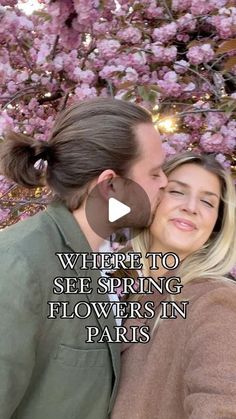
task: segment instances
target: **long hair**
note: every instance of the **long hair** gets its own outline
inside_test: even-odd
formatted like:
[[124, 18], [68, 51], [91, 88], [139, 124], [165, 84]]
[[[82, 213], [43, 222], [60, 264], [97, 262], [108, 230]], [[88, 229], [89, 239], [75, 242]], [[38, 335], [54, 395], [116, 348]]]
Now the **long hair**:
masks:
[[[186, 152], [175, 156], [166, 162], [163, 169], [167, 177], [175, 169], [185, 164], [193, 163], [216, 175], [219, 178], [221, 186], [221, 195], [217, 221], [211, 235], [206, 243], [199, 249], [185, 258], [177, 269], [177, 273], [181, 280], [183, 286], [191, 281], [203, 278], [208, 279], [220, 279], [227, 280], [227, 275], [236, 262], [236, 196], [235, 187], [230, 173], [222, 167], [212, 155], [200, 155], [190, 152]], [[133, 241], [132, 244], [134, 251], [140, 252], [144, 255], [150, 250], [151, 237], [148, 229], [144, 229], [140, 233]], [[144, 274], [149, 276], [149, 267], [146, 259], [143, 256]]]
[[[112, 169], [120, 176], [124, 176], [134, 161], [139, 158], [140, 152], [136, 138], [135, 127], [141, 123], [152, 123], [152, 116], [147, 110], [132, 103], [110, 98], [97, 98], [72, 105], [59, 113], [48, 141], [42, 142], [14, 132], [9, 133], [1, 144], [0, 155], [0, 169], [3, 174], [17, 183], [25, 187], [32, 187], [47, 184], [53, 192], [55, 197], [64, 202], [70, 210], [76, 210], [81, 204], [86, 194], [89, 183], [107, 169]], [[48, 161], [46, 174], [34, 165], [41, 159]]]

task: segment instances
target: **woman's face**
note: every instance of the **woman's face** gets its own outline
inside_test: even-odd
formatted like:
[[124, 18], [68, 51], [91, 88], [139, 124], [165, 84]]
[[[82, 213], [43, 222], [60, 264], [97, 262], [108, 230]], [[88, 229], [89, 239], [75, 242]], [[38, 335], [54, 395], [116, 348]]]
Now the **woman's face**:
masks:
[[207, 241], [211, 234], [217, 219], [220, 200], [220, 195], [221, 191], [219, 178], [215, 175], [198, 165], [193, 163], [187, 163], [177, 168], [170, 173], [168, 177], [168, 184], [163, 195], [161, 202], [157, 208], [154, 220], [150, 228], [152, 239], [152, 251], [171, 252], [175, 252], [181, 260], [201, 247]]

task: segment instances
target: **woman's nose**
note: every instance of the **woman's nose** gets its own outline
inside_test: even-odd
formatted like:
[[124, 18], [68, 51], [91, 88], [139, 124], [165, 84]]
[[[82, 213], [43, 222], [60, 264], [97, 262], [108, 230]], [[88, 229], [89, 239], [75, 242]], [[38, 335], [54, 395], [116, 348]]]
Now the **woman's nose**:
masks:
[[193, 197], [186, 196], [186, 199], [183, 205], [182, 209], [190, 213], [195, 214], [196, 214], [198, 209], [197, 208], [197, 200]]

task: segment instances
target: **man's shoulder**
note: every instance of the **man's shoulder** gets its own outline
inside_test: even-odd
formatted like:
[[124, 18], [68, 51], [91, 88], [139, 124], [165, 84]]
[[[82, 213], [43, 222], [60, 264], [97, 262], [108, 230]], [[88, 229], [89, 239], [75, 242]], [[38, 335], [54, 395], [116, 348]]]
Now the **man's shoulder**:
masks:
[[20, 221], [14, 225], [6, 228], [0, 232], [0, 253], [4, 258], [4, 254], [27, 255], [33, 256], [33, 254], [45, 253], [49, 246], [53, 248], [60, 243], [60, 234], [55, 223], [52, 222], [46, 211], [43, 210], [36, 214], [26, 220]]

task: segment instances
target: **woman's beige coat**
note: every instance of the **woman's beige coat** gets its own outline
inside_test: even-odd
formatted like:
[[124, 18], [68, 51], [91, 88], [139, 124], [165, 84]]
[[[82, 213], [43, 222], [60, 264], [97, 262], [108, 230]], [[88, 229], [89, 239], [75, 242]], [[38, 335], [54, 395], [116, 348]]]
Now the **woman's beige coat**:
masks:
[[[162, 321], [148, 344], [127, 344], [123, 347], [121, 378], [118, 395], [111, 419], [232, 419], [236, 419], [236, 284], [232, 283], [228, 284], [223, 282], [203, 281], [199, 283], [184, 286], [181, 295], [181, 301], [190, 300], [186, 320], [179, 316], [175, 319], [162, 320]], [[163, 296], [158, 294], [153, 297], [157, 308]], [[125, 323], [127, 327], [136, 321], [129, 320]], [[153, 320], [147, 320], [146, 324], [152, 324]], [[140, 324], [146, 320], [139, 320]]]

